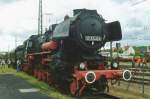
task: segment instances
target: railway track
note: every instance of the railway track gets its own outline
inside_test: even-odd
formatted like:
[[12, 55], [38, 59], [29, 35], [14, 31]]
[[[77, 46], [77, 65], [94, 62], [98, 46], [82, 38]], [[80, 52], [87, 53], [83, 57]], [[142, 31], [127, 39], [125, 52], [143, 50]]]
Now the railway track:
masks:
[[121, 81], [132, 83], [143, 84], [144, 83], [146, 85], [150, 85], [150, 79], [144, 79], [144, 82], [142, 78], [133, 78], [133, 79], [129, 81], [124, 81], [122, 78]]
[[[129, 82], [132, 83], [143, 84], [144, 83], [146, 85], [150, 85], [150, 69], [148, 68], [125, 68], [132, 71], [133, 76], [131, 80], [127, 82]], [[123, 81], [125, 80], [121, 79]], [[124, 67], [123, 69], [125, 69]], [[128, 81], [125, 81], [126, 82]]]
[[120, 68], [123, 69], [135, 70], [139, 71], [143, 70], [144, 71], [150, 71], [150, 66], [146, 67], [136, 67], [132, 68], [132, 66], [128, 65], [120, 65]]
[[139, 71], [150, 72], [150, 69], [148, 68], [127, 68], [130, 70], [135, 71]]

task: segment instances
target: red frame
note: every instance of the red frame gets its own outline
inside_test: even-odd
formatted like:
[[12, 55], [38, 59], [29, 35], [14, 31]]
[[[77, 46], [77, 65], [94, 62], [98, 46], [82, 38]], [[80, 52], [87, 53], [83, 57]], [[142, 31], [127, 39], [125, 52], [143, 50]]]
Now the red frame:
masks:
[[[94, 72], [96, 77], [95, 81], [94, 80], [93, 84], [96, 80], [99, 80], [101, 76], [105, 76], [106, 78], [106, 79], [121, 78], [123, 73], [123, 70], [113, 70], [109, 69], [97, 70], [88, 70], [87, 68], [83, 71], [79, 70], [76, 66], [74, 69], [74, 71], [73, 75], [74, 79], [70, 85], [70, 90], [71, 94], [75, 96], [79, 95], [80, 96], [82, 95], [84, 90], [87, 85], [88, 85], [93, 83], [90, 83], [86, 82], [85, 79], [86, 74], [90, 71]], [[76, 89], [78, 88], [77, 86], [79, 85], [79, 81], [81, 83], [80, 88], [81, 89]], [[77, 95], [76, 91], [79, 90], [79, 92]]]
[[78, 80], [80, 80], [84, 78], [87, 72], [91, 71], [95, 73], [96, 77], [96, 81], [97, 80], [103, 75], [108, 79], [111, 79], [116, 77], [117, 78], [122, 76], [123, 70], [86, 70], [84, 71], [76, 70], [74, 74], [72, 75]]

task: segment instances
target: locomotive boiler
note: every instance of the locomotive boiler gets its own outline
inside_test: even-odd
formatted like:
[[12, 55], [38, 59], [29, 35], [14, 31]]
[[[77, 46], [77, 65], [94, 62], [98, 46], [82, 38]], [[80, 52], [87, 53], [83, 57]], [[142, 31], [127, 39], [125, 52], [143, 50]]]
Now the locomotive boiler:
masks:
[[24, 43], [22, 46], [24, 47], [23, 52], [24, 56], [23, 58], [22, 69], [27, 72], [33, 75], [39, 79], [47, 82], [64, 91], [65, 90], [69, 91], [73, 96], [81, 95], [89, 90], [98, 92], [103, 92], [107, 89], [108, 85], [108, 79], [117, 79], [122, 77], [123, 74], [124, 79], [129, 80], [131, 77], [131, 71], [126, 71], [124, 72], [117, 67], [109, 69], [106, 68], [106, 62], [105, 58], [99, 54], [99, 49], [104, 46], [106, 42], [115, 41], [121, 40], [122, 36], [121, 27], [119, 21], [115, 21], [110, 23], [106, 23], [104, 18], [98, 14], [96, 10], [80, 9], [76, 9], [73, 13], [73, 17], [66, 16], [63, 22], [57, 24], [53, 24], [49, 30], [42, 35], [33, 35], [28, 39]]

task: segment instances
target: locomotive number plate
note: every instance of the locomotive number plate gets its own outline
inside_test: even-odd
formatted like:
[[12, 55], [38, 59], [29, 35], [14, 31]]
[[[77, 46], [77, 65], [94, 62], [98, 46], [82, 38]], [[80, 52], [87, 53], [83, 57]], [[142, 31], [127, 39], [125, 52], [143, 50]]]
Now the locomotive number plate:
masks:
[[101, 41], [103, 39], [99, 36], [85, 36], [85, 40], [88, 41]]

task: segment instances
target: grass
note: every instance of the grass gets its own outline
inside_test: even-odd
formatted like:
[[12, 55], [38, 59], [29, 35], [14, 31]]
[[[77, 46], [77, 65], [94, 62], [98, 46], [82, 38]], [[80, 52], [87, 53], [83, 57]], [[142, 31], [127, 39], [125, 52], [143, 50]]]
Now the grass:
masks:
[[16, 70], [11, 68], [4, 68], [2, 69], [4, 70], [0, 69], [0, 73], [1, 75], [4, 74], [12, 74], [21, 78], [25, 80], [30, 83], [33, 87], [40, 89], [40, 92], [44, 94], [48, 94], [47, 95], [56, 99], [71, 99], [73, 98], [69, 96], [61, 93], [54, 88], [49, 86], [49, 85], [44, 82], [40, 81], [33, 77], [23, 72], [16, 72]]

